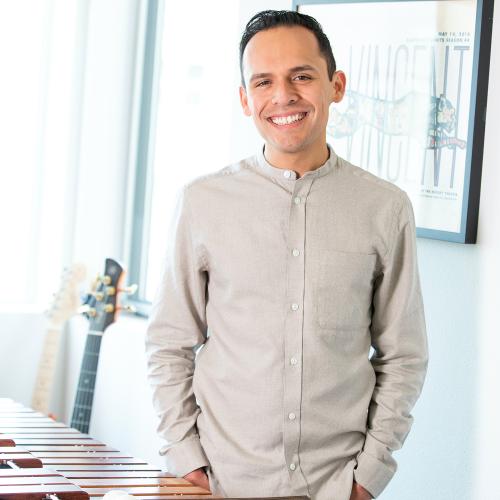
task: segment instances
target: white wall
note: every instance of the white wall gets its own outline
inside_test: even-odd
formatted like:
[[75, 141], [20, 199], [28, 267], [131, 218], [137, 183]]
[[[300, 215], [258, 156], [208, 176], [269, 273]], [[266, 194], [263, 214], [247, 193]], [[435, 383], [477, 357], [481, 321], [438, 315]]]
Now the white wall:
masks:
[[[500, 129], [500, 13], [498, 8], [495, 14], [478, 238], [477, 245], [462, 245], [423, 239], [418, 239], [418, 251], [429, 338], [430, 362], [426, 385], [414, 411], [415, 423], [403, 449], [395, 454], [400, 469], [380, 499], [391, 500], [492, 500], [500, 497], [494, 480], [500, 463], [496, 449], [500, 440], [498, 428], [500, 409], [497, 382], [500, 378], [498, 317], [500, 262], [500, 207], [496, 197], [500, 187], [500, 146], [497, 136]], [[89, 42], [89, 75], [86, 82], [88, 108], [85, 117], [81, 160], [85, 166], [80, 183], [79, 208], [75, 229], [77, 233], [77, 253], [98, 270], [104, 255], [121, 255], [124, 180], [126, 176], [132, 65], [137, 3], [132, 0], [118, 2], [110, 0], [92, 4], [91, 20], [93, 41]], [[142, 345], [146, 322], [142, 319], [124, 317], [104, 335], [96, 392], [91, 434], [106, 443], [156, 463], [159, 443], [155, 435], [155, 419], [149, 401], [149, 390], [146, 383]], [[43, 329], [43, 320], [36, 315], [0, 315], [0, 395], [13, 397], [28, 404], [42, 337], [32, 338], [30, 332]], [[74, 320], [59, 377], [65, 381], [64, 413], [68, 418], [74, 396], [86, 326], [84, 320]], [[241, 114], [235, 88], [234, 160], [252, 152], [261, 142], [250, 120]], [[241, 0], [240, 31], [252, 14], [265, 8], [289, 9], [290, 2], [281, 0], [265, 1]], [[101, 103], [93, 109], [92, 102]]]

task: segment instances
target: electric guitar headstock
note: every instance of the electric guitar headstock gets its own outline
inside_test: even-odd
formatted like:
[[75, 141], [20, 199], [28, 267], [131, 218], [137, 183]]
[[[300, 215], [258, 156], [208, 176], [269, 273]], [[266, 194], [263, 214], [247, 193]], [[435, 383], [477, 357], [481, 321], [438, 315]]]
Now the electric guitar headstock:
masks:
[[125, 272], [121, 264], [115, 260], [110, 258], [106, 258], [104, 274], [96, 278], [92, 290], [87, 296], [86, 302], [82, 309], [82, 311], [89, 320], [90, 324], [89, 329], [95, 332], [104, 332], [107, 327], [116, 321], [119, 311], [122, 310], [133, 312], [132, 306], [120, 306], [118, 302], [118, 297], [121, 293], [134, 294], [138, 286], [134, 285], [127, 287], [123, 286]]

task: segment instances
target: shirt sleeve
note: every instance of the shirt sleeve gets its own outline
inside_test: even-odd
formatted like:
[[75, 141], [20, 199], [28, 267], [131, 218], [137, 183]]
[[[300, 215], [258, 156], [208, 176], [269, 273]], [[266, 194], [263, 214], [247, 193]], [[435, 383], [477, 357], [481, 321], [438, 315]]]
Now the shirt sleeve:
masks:
[[200, 410], [193, 391], [192, 383], [195, 366], [195, 349], [206, 341], [207, 328], [205, 306], [207, 276], [202, 253], [193, 246], [192, 227], [187, 199], [187, 189], [185, 185], [178, 193], [168, 235], [167, 253], [160, 285], [154, 301], [145, 339], [148, 380], [153, 392], [153, 405], [159, 418], [158, 435], [167, 442], [158, 452], [164, 457], [167, 470], [180, 478], [193, 470], [210, 465], [200, 443], [196, 423]]
[[363, 448], [358, 455], [354, 475], [355, 480], [371, 493], [373, 497], [378, 497], [396, 472], [397, 464], [392, 455], [393, 451], [401, 448], [411, 427], [413, 418], [410, 413], [421, 392], [428, 364], [428, 350], [424, 310], [418, 271], [416, 245], [415, 221], [411, 203], [406, 193], [402, 193], [403, 199], [396, 212], [392, 233], [392, 243], [382, 261], [382, 272], [374, 283], [371, 335], [374, 352], [371, 362], [376, 375], [376, 382], [368, 412], [366, 439]]

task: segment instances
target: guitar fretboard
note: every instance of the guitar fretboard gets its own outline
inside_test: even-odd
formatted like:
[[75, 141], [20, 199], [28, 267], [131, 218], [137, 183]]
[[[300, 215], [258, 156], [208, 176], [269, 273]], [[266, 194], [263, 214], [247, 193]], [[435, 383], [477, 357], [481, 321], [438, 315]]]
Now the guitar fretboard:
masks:
[[91, 332], [87, 336], [80, 374], [72, 417], [70, 426], [84, 433], [88, 433], [93, 401], [96, 377], [101, 343], [102, 339], [102, 332]]

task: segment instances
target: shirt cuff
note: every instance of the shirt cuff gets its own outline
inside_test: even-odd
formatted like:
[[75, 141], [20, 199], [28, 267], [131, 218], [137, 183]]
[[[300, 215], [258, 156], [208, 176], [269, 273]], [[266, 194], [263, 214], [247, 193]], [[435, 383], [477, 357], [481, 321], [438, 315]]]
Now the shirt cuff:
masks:
[[209, 466], [209, 462], [202, 447], [198, 436], [194, 436], [162, 449], [160, 453], [164, 458], [167, 471], [177, 477], [182, 477], [195, 470], [202, 467]]
[[364, 451], [362, 451], [357, 458], [357, 464], [354, 470], [354, 477], [355, 481], [365, 488], [374, 498], [378, 497], [382, 492], [395, 474], [396, 470]]

